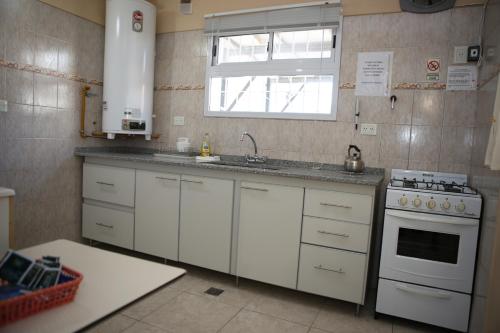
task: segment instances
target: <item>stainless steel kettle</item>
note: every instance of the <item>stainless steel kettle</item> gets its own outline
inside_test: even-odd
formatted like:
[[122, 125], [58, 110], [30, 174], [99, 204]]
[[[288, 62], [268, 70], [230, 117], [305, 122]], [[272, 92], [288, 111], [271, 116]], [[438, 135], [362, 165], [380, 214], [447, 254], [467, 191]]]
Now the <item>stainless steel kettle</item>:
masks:
[[[349, 172], [352, 172], [359, 173], [364, 171], [365, 165], [362, 159], [361, 158], [361, 150], [355, 145], [349, 145], [348, 152], [347, 156], [344, 163], [344, 169]], [[353, 153], [352, 150], [356, 150]]]

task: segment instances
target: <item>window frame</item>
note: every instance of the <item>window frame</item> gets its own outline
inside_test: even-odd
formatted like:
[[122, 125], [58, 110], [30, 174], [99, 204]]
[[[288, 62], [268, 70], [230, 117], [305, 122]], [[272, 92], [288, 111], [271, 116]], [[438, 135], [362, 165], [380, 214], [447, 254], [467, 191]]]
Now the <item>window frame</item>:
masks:
[[[302, 27], [283, 29], [278, 29], [264, 32], [260, 31], [249, 31], [207, 36], [207, 56], [205, 80], [204, 116], [211, 117], [234, 118], [254, 118], [320, 120], [336, 121], [338, 103], [342, 37], [342, 26], [343, 16], [340, 17], [338, 26], [331, 27], [327, 26]], [[211, 78], [220, 77], [257, 76], [259, 75], [269, 76], [276, 75], [290, 76], [297, 75], [322, 75], [326, 76], [333, 75], [331, 108], [329, 114], [295, 113], [222, 111], [209, 111], [211, 89], [210, 82]], [[328, 58], [280, 59], [272, 59], [274, 32], [316, 30], [318, 29], [332, 29], [332, 38], [335, 38], [335, 48], [332, 48], [332, 56]], [[225, 63], [217, 65], [219, 52], [218, 47], [218, 38], [223, 37], [259, 33], [269, 33], [269, 49], [267, 61]], [[215, 46], [217, 50], [215, 57], [212, 53]], [[295, 69], [300, 68], [300, 72]]]

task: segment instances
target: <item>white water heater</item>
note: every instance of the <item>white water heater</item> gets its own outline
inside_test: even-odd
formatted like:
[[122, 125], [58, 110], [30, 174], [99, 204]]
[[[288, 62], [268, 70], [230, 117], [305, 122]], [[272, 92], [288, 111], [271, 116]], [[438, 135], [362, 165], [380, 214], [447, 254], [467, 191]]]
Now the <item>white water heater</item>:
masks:
[[106, 7], [104, 76], [103, 99], [103, 132], [107, 134], [107, 139], [114, 139], [115, 134], [134, 134], [145, 135], [146, 140], [151, 140], [154, 79], [155, 38], [156, 24], [156, 9], [154, 5], [143, 0], [107, 0]]

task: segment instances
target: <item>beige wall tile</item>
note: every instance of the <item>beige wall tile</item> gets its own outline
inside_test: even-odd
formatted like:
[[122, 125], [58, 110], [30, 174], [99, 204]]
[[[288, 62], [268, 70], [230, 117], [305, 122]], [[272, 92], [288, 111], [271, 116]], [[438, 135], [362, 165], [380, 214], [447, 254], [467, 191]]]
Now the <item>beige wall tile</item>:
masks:
[[434, 162], [438, 162], [439, 160], [441, 145], [440, 145], [442, 133], [441, 127], [435, 126], [412, 126], [411, 130], [411, 134], [410, 153], [409, 157], [410, 161], [412, 160], [416, 160]]
[[407, 160], [408, 158], [410, 142], [411, 127], [407, 125], [384, 125], [379, 127], [381, 138], [381, 146], [380, 157], [381, 161], [386, 159], [403, 160]]
[[440, 156], [440, 163], [447, 163], [468, 164], [471, 160], [473, 137], [473, 128], [457, 127], [443, 127], [442, 142], [442, 146]]
[[415, 91], [414, 96], [413, 104], [413, 108], [412, 125], [430, 125], [441, 126], [443, 121], [443, 107], [444, 103], [443, 92], [438, 90], [431, 90], [427, 91]]
[[470, 127], [475, 125], [475, 121], [477, 100], [477, 91], [473, 91], [469, 92], [445, 92], [444, 109], [444, 126], [466, 126]]

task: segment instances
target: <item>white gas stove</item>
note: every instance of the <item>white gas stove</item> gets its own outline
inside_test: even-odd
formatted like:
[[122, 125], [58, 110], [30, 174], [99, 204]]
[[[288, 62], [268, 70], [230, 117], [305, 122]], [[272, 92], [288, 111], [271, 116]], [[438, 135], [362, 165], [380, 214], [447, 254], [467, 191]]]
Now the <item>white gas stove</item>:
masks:
[[387, 190], [376, 312], [387, 314], [466, 332], [468, 326], [479, 226], [479, 219], [481, 215], [482, 200], [477, 191], [468, 185], [466, 175], [459, 174], [403, 170], [392, 170], [390, 183]]

